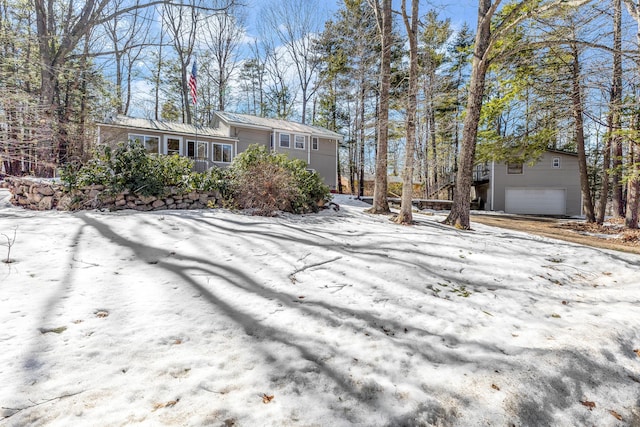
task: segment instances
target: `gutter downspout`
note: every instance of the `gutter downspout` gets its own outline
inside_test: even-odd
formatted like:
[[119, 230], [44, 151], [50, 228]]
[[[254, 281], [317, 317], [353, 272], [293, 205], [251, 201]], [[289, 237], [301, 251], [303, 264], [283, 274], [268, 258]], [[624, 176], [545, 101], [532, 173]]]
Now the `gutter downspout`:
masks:
[[272, 129], [272, 139], [271, 137], [272, 147], [271, 146], [270, 149], [273, 153], [275, 153], [277, 152], [276, 147], [277, 147], [276, 140], [276, 133], [275, 129]]
[[339, 154], [338, 154], [340, 143], [342, 139], [342, 136], [340, 139], [336, 139], [335, 142], [336, 149], [335, 150], [336, 159], [335, 164], [335, 171], [334, 173], [336, 185], [336, 187], [335, 185], [336, 192], [339, 187], [338, 178], [338, 169], [339, 167], [338, 162]]
[[495, 187], [494, 189], [495, 183], [495, 161], [492, 161], [491, 166], [490, 190], [491, 197], [491, 201], [490, 206], [491, 206], [490, 210], [494, 212], [494, 195]]

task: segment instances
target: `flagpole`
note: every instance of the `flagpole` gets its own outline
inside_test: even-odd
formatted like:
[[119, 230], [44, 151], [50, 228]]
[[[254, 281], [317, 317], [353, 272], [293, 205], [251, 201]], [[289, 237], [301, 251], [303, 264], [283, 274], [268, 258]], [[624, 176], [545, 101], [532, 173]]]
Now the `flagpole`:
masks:
[[197, 119], [197, 101], [194, 105], [194, 116], [195, 136], [195, 140], [194, 153], [197, 160], [198, 157], [198, 138]]
[[189, 80], [190, 93], [191, 93], [193, 105], [194, 105], [194, 113], [193, 122], [195, 129], [194, 156], [197, 161], [198, 157], [198, 140], [197, 117], [197, 64], [196, 56], [194, 55], [193, 63], [191, 73]]

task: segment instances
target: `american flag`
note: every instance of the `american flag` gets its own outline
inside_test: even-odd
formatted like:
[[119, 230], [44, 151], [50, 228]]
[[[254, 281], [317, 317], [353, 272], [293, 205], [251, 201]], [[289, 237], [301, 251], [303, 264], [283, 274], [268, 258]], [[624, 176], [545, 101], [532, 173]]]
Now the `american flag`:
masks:
[[197, 73], [196, 60], [194, 59], [191, 72], [188, 83], [190, 89], [190, 93], [192, 98], [192, 101], [194, 105], [197, 103]]

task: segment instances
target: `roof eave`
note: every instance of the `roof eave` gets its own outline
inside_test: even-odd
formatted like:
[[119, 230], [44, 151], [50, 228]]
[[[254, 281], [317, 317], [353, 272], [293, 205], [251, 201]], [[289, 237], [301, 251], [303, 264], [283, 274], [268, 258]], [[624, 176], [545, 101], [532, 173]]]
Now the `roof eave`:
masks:
[[109, 127], [113, 127], [136, 130], [144, 130], [158, 132], [168, 134], [184, 135], [188, 135], [196, 137], [213, 138], [233, 141], [237, 141], [238, 138], [227, 136], [222, 136], [206, 134], [202, 134], [193, 132], [186, 132], [167, 129], [163, 129], [151, 127], [144, 127], [128, 125], [124, 124], [112, 123], [96, 122], [96, 125], [100, 126]]

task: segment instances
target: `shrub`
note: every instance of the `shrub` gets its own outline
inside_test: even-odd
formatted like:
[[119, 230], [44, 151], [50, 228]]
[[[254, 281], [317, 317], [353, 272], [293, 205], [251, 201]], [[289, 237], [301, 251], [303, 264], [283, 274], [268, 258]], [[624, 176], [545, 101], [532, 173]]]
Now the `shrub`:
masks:
[[115, 193], [127, 189], [135, 193], [143, 195], [161, 195], [167, 186], [176, 186], [187, 190], [193, 162], [188, 158], [177, 156], [168, 156], [149, 154], [138, 141], [125, 144], [120, 144], [113, 150], [107, 146], [103, 147], [101, 152], [97, 152], [84, 166], [70, 165], [64, 169], [61, 178], [69, 188], [90, 185], [102, 185]]
[[260, 160], [246, 166], [235, 178], [236, 195], [235, 200], [241, 208], [254, 209], [254, 214], [271, 216], [277, 211], [293, 211], [292, 201], [298, 198], [299, 191], [296, 187], [290, 171], [280, 165], [263, 160]]
[[186, 185], [188, 189], [196, 191], [219, 192], [222, 199], [226, 202], [230, 202], [233, 197], [232, 181], [233, 179], [231, 170], [226, 168], [225, 169], [214, 167], [204, 172], [199, 173], [194, 172], [189, 175]]
[[[307, 170], [305, 161], [295, 159], [291, 159], [284, 154], [269, 153], [265, 146], [252, 145], [247, 150], [236, 157], [231, 166], [231, 171], [234, 177], [234, 192], [239, 205], [246, 208], [251, 207], [268, 214], [276, 210], [280, 210], [298, 213], [317, 211], [319, 201], [329, 202], [330, 196], [329, 188], [323, 184], [317, 173]], [[259, 203], [259, 197], [265, 200]]]
[[317, 173], [307, 170], [305, 161], [289, 159], [286, 155], [269, 153], [265, 146], [254, 145], [236, 157], [228, 169], [213, 168], [203, 173], [192, 172], [193, 161], [185, 157], [149, 154], [139, 142], [120, 144], [114, 149], [106, 146], [84, 165], [73, 164], [65, 167], [61, 176], [69, 189], [91, 185], [102, 185], [108, 190], [115, 193], [127, 190], [146, 196], [162, 196], [168, 186], [176, 187], [185, 192], [196, 191], [219, 192], [225, 206], [236, 206], [255, 209], [257, 214], [270, 215], [275, 211], [284, 211], [300, 213], [318, 210], [318, 201], [330, 201], [330, 192]]

